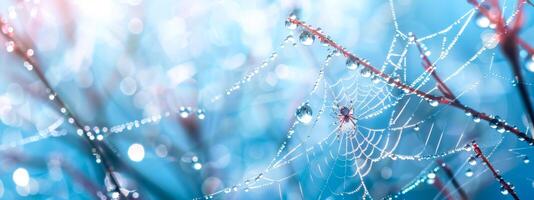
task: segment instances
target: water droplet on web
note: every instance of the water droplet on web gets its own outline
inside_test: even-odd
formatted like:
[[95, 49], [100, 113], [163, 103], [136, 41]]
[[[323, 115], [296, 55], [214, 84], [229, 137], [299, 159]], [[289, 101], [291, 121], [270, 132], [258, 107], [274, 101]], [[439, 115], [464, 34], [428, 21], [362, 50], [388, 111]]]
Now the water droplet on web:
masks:
[[472, 166], [473, 166], [477, 164], [477, 161], [475, 157], [471, 156], [470, 158], [469, 156], [468, 163]]
[[302, 105], [298, 107], [295, 114], [296, 114], [297, 120], [305, 124], [307, 124], [311, 122], [312, 118], [312, 109], [309, 104], [308, 102], [307, 102]]
[[467, 169], [465, 173], [465, 176], [468, 177], [472, 177], [474, 175], [474, 171], [473, 173], [472, 169]]
[[225, 188], [224, 191], [224, 193], [230, 193], [231, 191], [231, 189], [229, 188]]
[[310, 45], [312, 45], [315, 39], [315, 36], [309, 32], [308, 31], [304, 31], [300, 34], [299, 38], [299, 42], [300, 40], [301, 44], [309, 46]]
[[420, 129], [419, 125], [415, 125], [413, 128], [413, 130], [417, 132], [417, 131], [421, 130]]
[[528, 164], [530, 161], [528, 157], [526, 155], [523, 159], [523, 163], [526, 164]]
[[356, 70], [359, 66], [359, 61], [358, 63], [355, 59], [351, 58], [347, 58], [346, 63], [346, 65], [347, 69], [352, 70]]

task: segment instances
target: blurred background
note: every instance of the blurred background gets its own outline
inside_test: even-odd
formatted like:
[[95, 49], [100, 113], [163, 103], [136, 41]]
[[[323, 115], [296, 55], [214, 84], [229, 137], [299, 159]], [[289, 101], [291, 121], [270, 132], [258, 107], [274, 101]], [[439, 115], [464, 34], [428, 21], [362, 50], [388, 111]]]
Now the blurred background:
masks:
[[[426, 177], [429, 169], [436, 168], [438, 159], [446, 162], [471, 199], [504, 199], [499, 184], [483, 164], [471, 165], [467, 163], [472, 152], [459, 152], [430, 160], [412, 161], [385, 159], [377, 162], [364, 180], [350, 173], [335, 173], [352, 167], [322, 169], [333, 174], [333, 180], [317, 173], [312, 167], [336, 165], [329, 161], [328, 150], [312, 145], [327, 137], [338, 120], [335, 112], [328, 108], [317, 127], [303, 126], [294, 128], [295, 110], [304, 102], [310, 101], [314, 114], [323, 106], [332, 107], [332, 98], [321, 105], [322, 92], [310, 95], [329, 50], [317, 41], [311, 46], [300, 45], [299, 30], [290, 30], [284, 25], [289, 13], [296, 12], [299, 18], [322, 30], [347, 49], [381, 67], [392, 53], [401, 54], [409, 31], [421, 38], [431, 35], [424, 42], [431, 60], [440, 59], [438, 71], [464, 104], [481, 111], [499, 116], [523, 131], [530, 130], [511, 70], [497, 43], [492, 41], [494, 29], [467, 1], [359, 0], [278, 1], [266, 0], [198, 0], [194, 1], [166, 0], [5, 0], [0, 3], [0, 14], [13, 29], [18, 42], [33, 51], [30, 56], [41, 65], [30, 65], [15, 52], [10, 39], [3, 36], [1, 43], [7, 49], [0, 52], [0, 199], [107, 199], [123, 197], [133, 199], [191, 199], [195, 198], [240, 199], [353, 199], [362, 197], [362, 191], [347, 193], [354, 184], [364, 182], [373, 198], [379, 199], [398, 192], [413, 181]], [[425, 155], [439, 154], [460, 147], [475, 139], [491, 157], [491, 161], [522, 198], [531, 200], [534, 187], [533, 167], [528, 157], [534, 156], [532, 147], [508, 133], [501, 134], [489, 127], [486, 122], [475, 123], [461, 111], [441, 106], [437, 107], [409, 105], [405, 112], [397, 109], [408, 97], [390, 87], [390, 93], [399, 98], [379, 116], [365, 121], [366, 126], [384, 129], [393, 127], [386, 122], [398, 116], [423, 120], [417, 131], [407, 127], [395, 153], [414, 155], [414, 148], [422, 147]], [[412, 47], [400, 62], [402, 79], [410, 84], [423, 74], [419, 53]], [[272, 174], [263, 174], [282, 146], [286, 146], [281, 155], [289, 155], [288, 151], [306, 152], [296, 147], [305, 143], [313, 147], [314, 157], [291, 155], [296, 161], [276, 169]], [[400, 199], [448, 199], [434, 184], [422, 183]], [[325, 79], [331, 83], [348, 76], [344, 58], [336, 56], [324, 70]], [[519, 35], [533, 45], [534, 6], [525, 5], [525, 22]], [[521, 51], [522, 70], [529, 89], [533, 92], [534, 62], [525, 51]], [[505, 16], [512, 17], [517, 1], [501, 1]], [[438, 174], [455, 199], [460, 198], [441, 170]], [[434, 81], [420, 85], [425, 92], [433, 88]], [[237, 85], [256, 69], [260, 70], [249, 80]], [[451, 42], [456, 42], [443, 58], [439, 58]], [[290, 34], [298, 44], [283, 43]], [[255, 177], [260, 179], [249, 188], [245, 186]], [[351, 80], [341, 82], [341, 86], [350, 88]], [[384, 64], [384, 68], [391, 71], [392, 65]], [[49, 83], [50, 89], [43, 83], [43, 77]], [[59, 97], [65, 105], [56, 103]]]

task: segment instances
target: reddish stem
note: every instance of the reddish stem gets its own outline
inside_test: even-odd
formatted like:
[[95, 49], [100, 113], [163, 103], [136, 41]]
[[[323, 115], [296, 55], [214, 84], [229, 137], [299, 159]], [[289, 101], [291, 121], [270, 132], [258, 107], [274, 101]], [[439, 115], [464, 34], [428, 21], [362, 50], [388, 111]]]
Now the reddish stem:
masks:
[[476, 142], [474, 141], [473, 140], [472, 145], [473, 149], [477, 157], [481, 158], [482, 160], [490, 170], [495, 178], [499, 181], [499, 182], [508, 192], [515, 200], [519, 200], [519, 198], [515, 192], [512, 188], [502, 177], [495, 169], [488, 159], [483, 153]]
[[[301, 27], [315, 36], [322, 42], [339, 51], [346, 57], [354, 60], [364, 67], [372, 71], [376, 75], [384, 80], [400, 89], [419, 96], [424, 99], [437, 101], [438, 103], [451, 106], [464, 111], [465, 112], [478, 117], [482, 120], [489, 122], [495, 120], [494, 118], [490, 117], [490, 115], [478, 111], [463, 104], [458, 101], [441, 96], [435, 96], [409, 86], [401, 81], [393, 78], [389, 75], [379, 70], [367, 62], [362, 62], [360, 58], [351, 53], [343, 47], [332, 40], [325, 35], [309, 25], [297, 19], [289, 18], [288, 19], [290, 22], [297, 25]], [[530, 137], [526, 134], [518, 129], [506, 123], [500, 123], [501, 127], [502, 127], [507, 131], [511, 132], [521, 139], [529, 143], [530, 144], [534, 145], [534, 139]]]
[[426, 54], [424, 53], [422, 48], [416, 37], [414, 35], [414, 40], [419, 51], [422, 56], [423, 61], [423, 65], [425, 69], [425, 71], [431, 73], [431, 74], [437, 83], [437, 87], [442, 93], [446, 98], [448, 98], [453, 101], [458, 101], [455, 96], [445, 83], [443, 82], [436, 72], [435, 67], [431, 62]]
[[461, 186], [455, 177], [453, 172], [448, 165], [440, 159], [436, 160], [436, 161], [440, 167], [444, 170], [445, 173], [451, 181], [456, 190], [458, 191], [460, 195], [462, 200], [467, 200], [468, 198], [467, 193], [463, 190]]
[[439, 191], [439, 192], [444, 194], [444, 195], [447, 199], [448, 200], [453, 200], [453, 199], [449, 191], [448, 190], [437, 176], [434, 179], [434, 184], [433, 184]]

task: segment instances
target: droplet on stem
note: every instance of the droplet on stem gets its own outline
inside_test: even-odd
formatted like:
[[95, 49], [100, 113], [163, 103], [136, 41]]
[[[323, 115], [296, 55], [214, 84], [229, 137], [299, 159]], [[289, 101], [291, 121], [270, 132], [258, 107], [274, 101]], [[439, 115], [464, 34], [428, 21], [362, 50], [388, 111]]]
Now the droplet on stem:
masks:
[[315, 36], [309, 32], [308, 31], [304, 31], [300, 34], [299, 39], [301, 43], [302, 44], [308, 46], [312, 45], [315, 39]]

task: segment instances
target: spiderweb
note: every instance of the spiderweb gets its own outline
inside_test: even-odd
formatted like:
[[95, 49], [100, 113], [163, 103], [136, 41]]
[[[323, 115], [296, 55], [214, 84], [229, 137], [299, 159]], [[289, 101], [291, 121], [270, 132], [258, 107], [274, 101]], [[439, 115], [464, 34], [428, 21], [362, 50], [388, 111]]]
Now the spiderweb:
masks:
[[[407, 193], [424, 182], [434, 183], [436, 175], [440, 168], [427, 162], [418, 170], [418, 174], [394, 195], [383, 196], [392, 192], [371, 192], [369, 180], [377, 177], [373, 170], [388, 174], [389, 167], [384, 171], [384, 165], [379, 163], [403, 160], [409, 160], [421, 162], [438, 160], [447, 156], [471, 150], [465, 145], [470, 142], [464, 132], [467, 127], [473, 126], [473, 122], [465, 121], [454, 124], [436, 122], [435, 118], [444, 113], [455, 112], [434, 102], [425, 100], [407, 91], [402, 91], [363, 68], [336, 69], [346, 60], [338, 51], [328, 48], [326, 55], [313, 88], [299, 108], [308, 105], [313, 112], [313, 120], [307, 124], [295, 119], [287, 133], [287, 138], [282, 144], [277, 153], [265, 170], [234, 185], [206, 196], [211, 198], [236, 192], [255, 190], [267, 187], [277, 188], [281, 199], [290, 198], [283, 194], [286, 189], [284, 183], [295, 179], [298, 183], [297, 197], [322, 199], [329, 198], [397, 198]], [[467, 28], [481, 19], [476, 9], [470, 9], [453, 23], [434, 33], [418, 38], [411, 32], [403, 32], [396, 18], [395, 3], [390, 0], [389, 3], [396, 33], [380, 70], [413, 87], [431, 93], [437, 93], [437, 87], [429, 71], [414, 69], [419, 64], [410, 62], [413, 58], [420, 59], [424, 55], [433, 59], [434, 70], [438, 69], [445, 62]], [[495, 36], [491, 35], [483, 39], [483, 45], [454, 70], [444, 77], [445, 82], [452, 80], [498, 43]], [[289, 35], [285, 42], [291, 45], [297, 37], [303, 44], [307, 43], [306, 30], [298, 29], [291, 34], [301, 34], [297, 36]], [[457, 97], [460, 98], [474, 88], [478, 86], [479, 82], [472, 82], [463, 86]], [[349, 109], [354, 121], [344, 120], [340, 110], [344, 108]], [[453, 126], [462, 127], [459, 133], [451, 134], [446, 130]], [[500, 138], [499, 143], [490, 143], [496, 150], [504, 139]], [[490, 71], [494, 58], [494, 53], [489, 53], [491, 62]], [[518, 11], [513, 11], [509, 18], [508, 22], [516, 15]], [[501, 77], [491, 72], [483, 76]], [[469, 168], [465, 175], [471, 177], [473, 172]], [[461, 169], [468, 163], [464, 159]], [[402, 146], [410, 143], [410, 147]]]
[[[347, 61], [341, 53], [329, 47], [322, 47], [321, 54], [326, 55], [313, 79], [314, 84], [308, 87], [305, 98], [299, 100], [299, 105], [286, 133], [275, 133], [283, 139], [269, 163], [260, 169], [246, 172], [242, 180], [228, 185], [223, 188], [200, 198], [223, 198], [244, 193], [270, 189], [277, 192], [280, 199], [400, 198], [425, 182], [434, 183], [438, 172], [443, 169], [434, 162], [457, 154], [459, 166], [454, 175], [465, 171], [467, 177], [473, 176], [473, 171], [468, 165], [469, 148], [465, 146], [474, 138], [481, 139], [486, 147], [493, 147], [489, 157], [503, 144], [506, 136], [492, 133], [484, 136], [470, 134], [471, 130], [482, 128], [462, 113], [398, 88], [388, 80], [384, 80], [361, 66], [357, 67]], [[366, 62], [383, 63], [377, 66], [380, 71], [416, 89], [433, 94], [440, 94], [430, 72], [438, 71], [446, 83], [453, 83], [478, 62], [489, 66], [480, 80], [469, 81], [453, 88], [459, 99], [470, 94], [484, 81], [495, 78], [503, 80], [510, 85], [517, 84], [505, 74], [493, 67], [494, 63], [503, 60], [492, 50], [498, 44], [495, 35], [488, 32], [484, 34], [482, 44], [461, 57], [461, 63], [454, 63], [454, 67], [450, 67], [450, 60], [458, 60], [453, 51], [466, 31], [481, 23], [489, 29], [476, 9], [470, 9], [449, 25], [427, 35], [422, 35], [403, 30], [403, 24], [397, 19], [396, 2], [389, 0], [389, 9], [394, 35], [386, 55], [378, 62], [374, 60]], [[258, 66], [252, 69], [242, 78], [219, 95], [215, 95], [209, 103], [215, 103], [248, 88], [253, 82], [266, 77], [276, 62], [283, 61], [283, 52], [305, 49], [315, 40], [314, 46], [319, 46], [317, 39], [313, 39], [302, 27], [296, 27], [276, 50]], [[200, 107], [194, 114], [189, 106], [177, 109], [170, 109], [136, 120], [106, 127], [89, 126], [76, 130], [79, 135], [93, 131], [96, 135], [90, 139], [102, 140], [112, 134], [130, 131], [151, 124], [157, 124], [164, 118], [176, 114], [186, 119], [188, 115], [195, 115], [202, 120], [207, 116]], [[66, 130], [56, 130], [65, 120], [72, 124], [71, 119], [64, 120], [60, 118], [39, 134], [0, 146], [0, 151], [49, 138], [67, 135]], [[408, 176], [394, 182], [404, 186], [385, 190], [374, 180], [391, 179], [393, 170], [400, 168]], [[429, 57], [435, 67], [430, 71], [424, 70], [420, 63], [422, 55]], [[517, 10], [511, 9], [508, 18], [508, 23], [516, 16]], [[527, 159], [521, 152], [515, 157], [494, 162], [501, 163], [517, 157]], [[487, 168], [476, 172], [475, 178], [487, 173]], [[511, 153], [525, 150], [524, 148], [510, 148]], [[469, 184], [471, 180], [463, 180], [462, 186]]]

